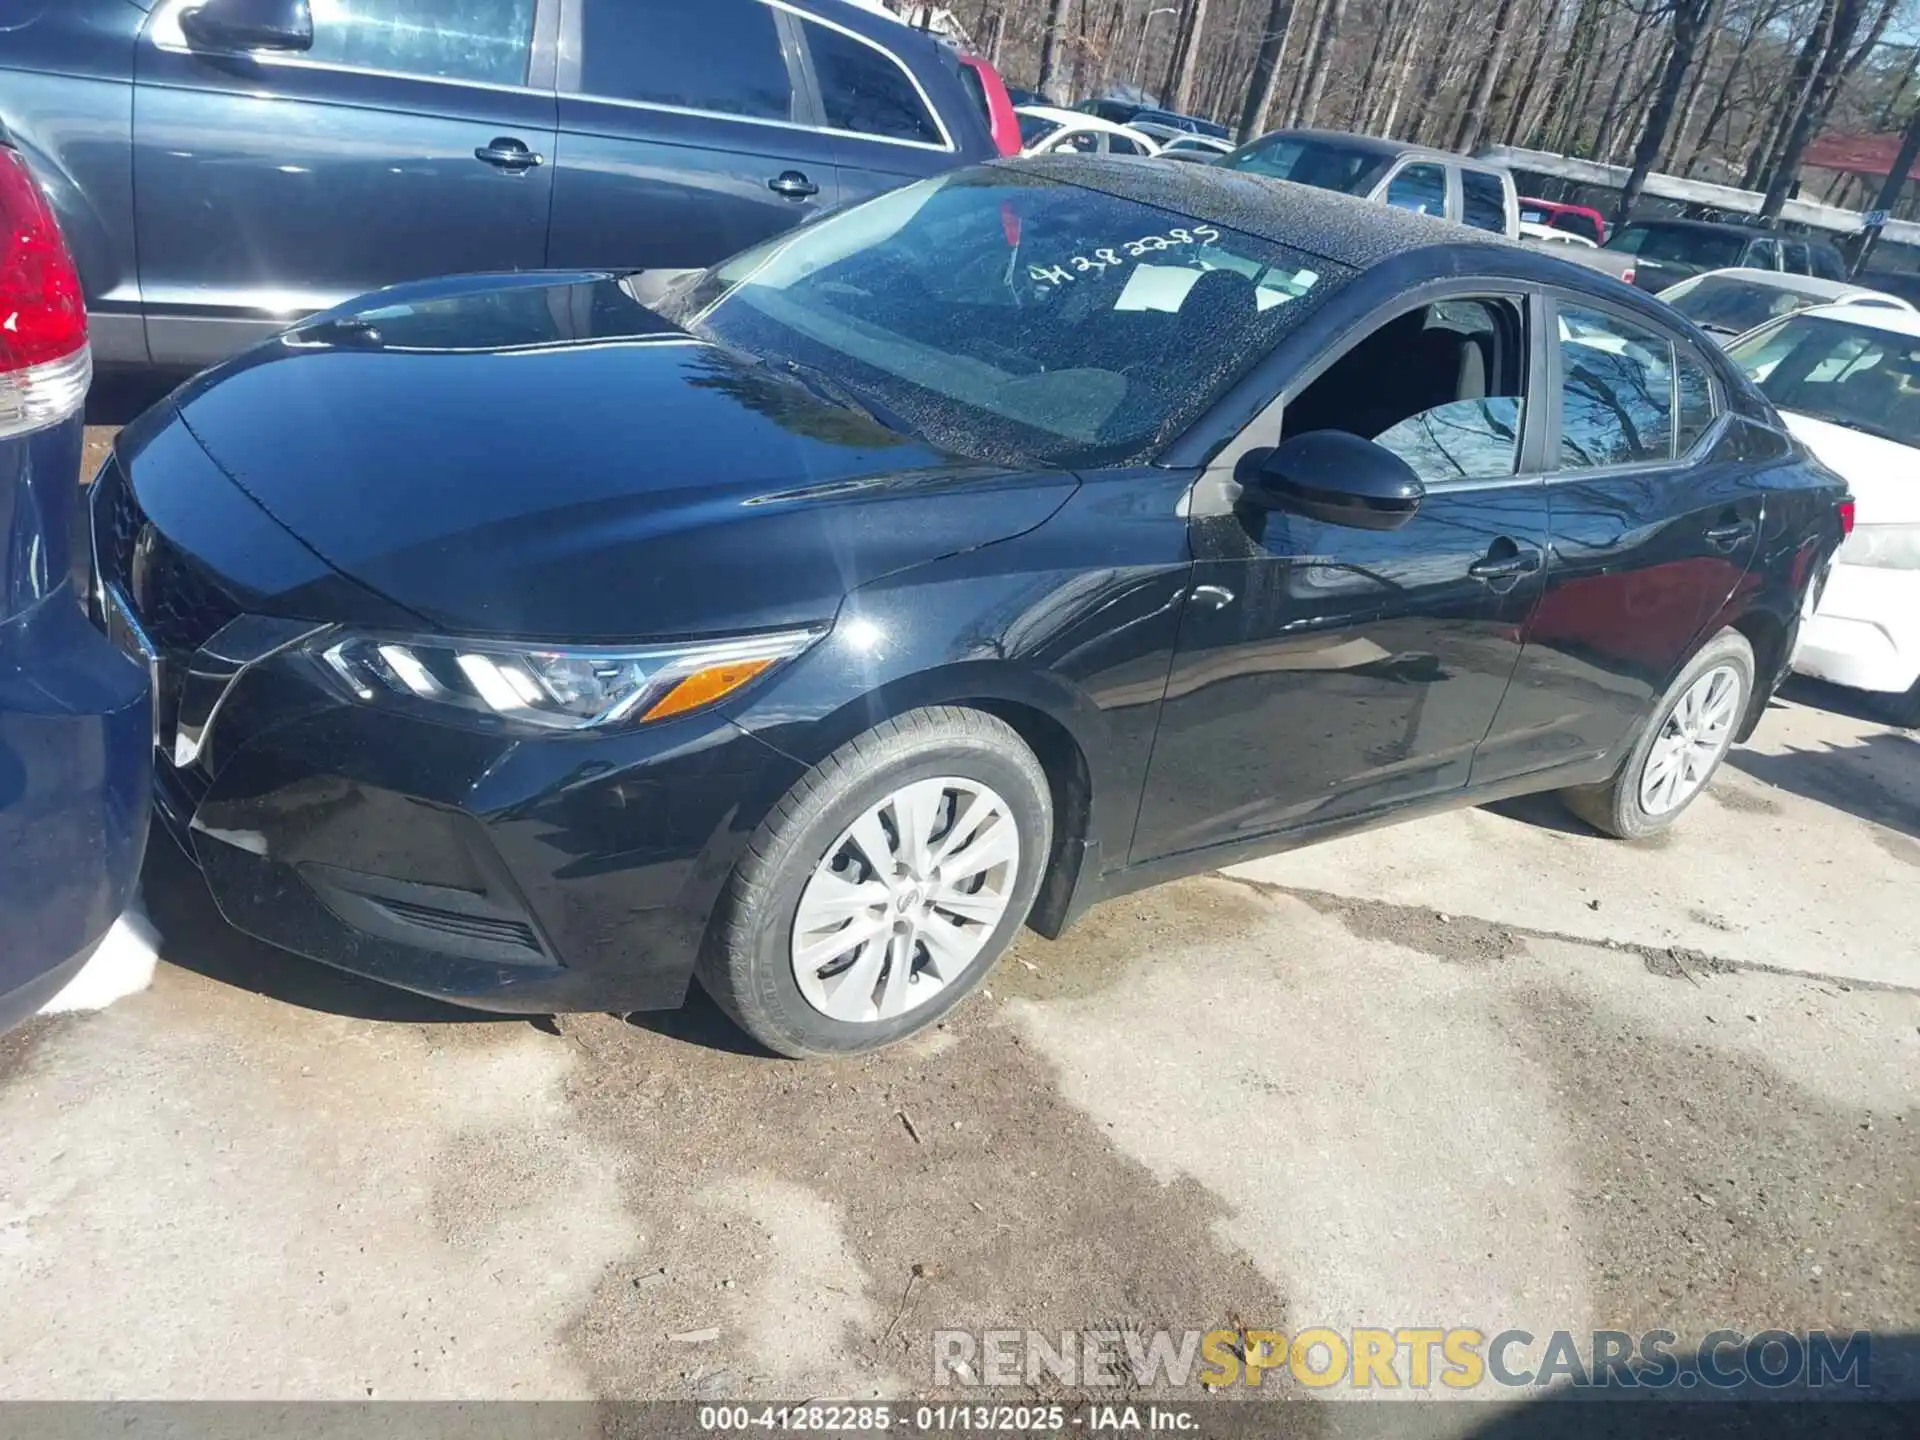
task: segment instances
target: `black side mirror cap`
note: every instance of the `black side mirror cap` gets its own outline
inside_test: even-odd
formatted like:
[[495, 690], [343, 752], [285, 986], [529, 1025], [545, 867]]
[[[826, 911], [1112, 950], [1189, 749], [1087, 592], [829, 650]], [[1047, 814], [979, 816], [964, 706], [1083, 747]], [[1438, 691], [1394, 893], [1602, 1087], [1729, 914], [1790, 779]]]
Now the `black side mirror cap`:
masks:
[[1370, 440], [1349, 433], [1329, 430], [1309, 432], [1288, 438], [1258, 461], [1251, 475], [1243, 479], [1243, 501], [1263, 508], [1289, 511], [1337, 525], [1376, 531], [1398, 530], [1415, 515], [1425, 494], [1424, 485], [1404, 459]]
[[309, 0], [209, 0], [182, 13], [179, 19], [182, 33], [192, 45], [213, 49], [242, 51], [259, 49], [300, 52], [311, 49], [314, 36]]

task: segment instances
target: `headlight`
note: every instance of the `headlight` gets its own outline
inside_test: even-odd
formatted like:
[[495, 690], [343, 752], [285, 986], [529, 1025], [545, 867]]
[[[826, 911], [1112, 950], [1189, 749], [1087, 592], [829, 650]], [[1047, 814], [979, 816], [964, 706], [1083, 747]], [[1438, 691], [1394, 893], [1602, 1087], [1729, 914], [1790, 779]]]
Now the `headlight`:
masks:
[[466, 714], [567, 732], [662, 719], [712, 704], [808, 647], [824, 630], [805, 629], [683, 645], [648, 647], [577, 647], [331, 632], [310, 643], [309, 650], [360, 700], [454, 720]]
[[1838, 563], [1883, 568], [1920, 570], [1920, 525], [1868, 524], [1856, 526], [1840, 548], [1837, 557]]

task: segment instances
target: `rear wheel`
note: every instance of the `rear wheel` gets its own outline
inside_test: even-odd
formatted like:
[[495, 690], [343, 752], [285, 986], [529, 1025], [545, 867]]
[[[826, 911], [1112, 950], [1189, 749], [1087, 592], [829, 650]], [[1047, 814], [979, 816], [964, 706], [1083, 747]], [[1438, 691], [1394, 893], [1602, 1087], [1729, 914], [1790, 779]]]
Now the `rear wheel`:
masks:
[[1753, 691], [1755, 666], [1751, 646], [1739, 632], [1727, 628], [1702, 648], [1673, 682], [1617, 774], [1606, 784], [1560, 791], [1567, 809], [1603, 832], [1624, 839], [1644, 838], [1669, 828], [1706, 787], [1733, 742]]
[[940, 706], [908, 713], [854, 739], [804, 776], [759, 827], [731, 880], [698, 966], [702, 985], [734, 1020], [769, 1049], [794, 1058], [870, 1051], [926, 1028], [980, 983], [1026, 919], [1051, 847], [1049, 783], [1037, 759], [1011, 726], [982, 712]]

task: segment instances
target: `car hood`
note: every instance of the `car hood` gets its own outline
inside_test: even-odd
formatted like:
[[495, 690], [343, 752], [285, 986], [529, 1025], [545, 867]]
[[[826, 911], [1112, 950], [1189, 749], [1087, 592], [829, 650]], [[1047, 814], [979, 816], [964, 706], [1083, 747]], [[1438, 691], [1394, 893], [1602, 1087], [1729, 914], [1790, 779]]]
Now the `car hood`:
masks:
[[1782, 418], [1790, 430], [1828, 467], [1844, 477], [1857, 504], [1858, 524], [1920, 524], [1920, 450], [1803, 414], [1782, 411]]
[[643, 287], [607, 274], [478, 277], [397, 287], [316, 317], [196, 380], [173, 398], [181, 419], [214, 463], [328, 565], [441, 629], [542, 639], [607, 640], [690, 635], [826, 619], [845, 592], [878, 576], [1024, 532], [1054, 512], [1078, 482], [1073, 476], [981, 467], [884, 427], [862, 411], [825, 401], [791, 377], [681, 331], [634, 300]]

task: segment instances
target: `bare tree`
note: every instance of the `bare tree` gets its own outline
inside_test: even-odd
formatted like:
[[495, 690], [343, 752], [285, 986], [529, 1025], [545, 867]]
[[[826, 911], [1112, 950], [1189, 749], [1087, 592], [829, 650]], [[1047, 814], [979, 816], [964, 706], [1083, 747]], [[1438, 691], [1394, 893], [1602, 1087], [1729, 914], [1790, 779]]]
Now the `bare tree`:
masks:
[[1238, 140], [1244, 144], [1264, 131], [1265, 119], [1271, 108], [1279, 75], [1279, 61], [1290, 31], [1295, 0], [1270, 0], [1237, 129]]
[[[1049, 0], [1042, 37], [1037, 84], [1038, 89], [1051, 103], [1060, 104], [1067, 99], [1062, 90], [1062, 75], [1061, 52], [1068, 0]], [[1091, 0], [1082, 0], [1083, 6]]]
[[1314, 28], [1304, 62], [1305, 87], [1301, 98], [1294, 111], [1294, 124], [1311, 125], [1315, 120], [1324, 92], [1329, 68], [1328, 61], [1329, 50], [1341, 27], [1348, 0], [1324, 0]]
[[1699, 40], [1712, 8], [1713, 0], [1672, 0], [1672, 41], [1660, 84], [1635, 149], [1632, 167], [1617, 210], [1617, 221], [1624, 224], [1638, 202], [1645, 183], [1666, 142], [1668, 128], [1688, 70], [1693, 63]]
[[1470, 151], [1479, 144], [1496, 82], [1503, 72], [1511, 42], [1514, 19], [1515, 0], [1501, 0], [1494, 19], [1493, 35], [1476, 71], [1470, 98], [1453, 137], [1453, 148], [1458, 151]]

